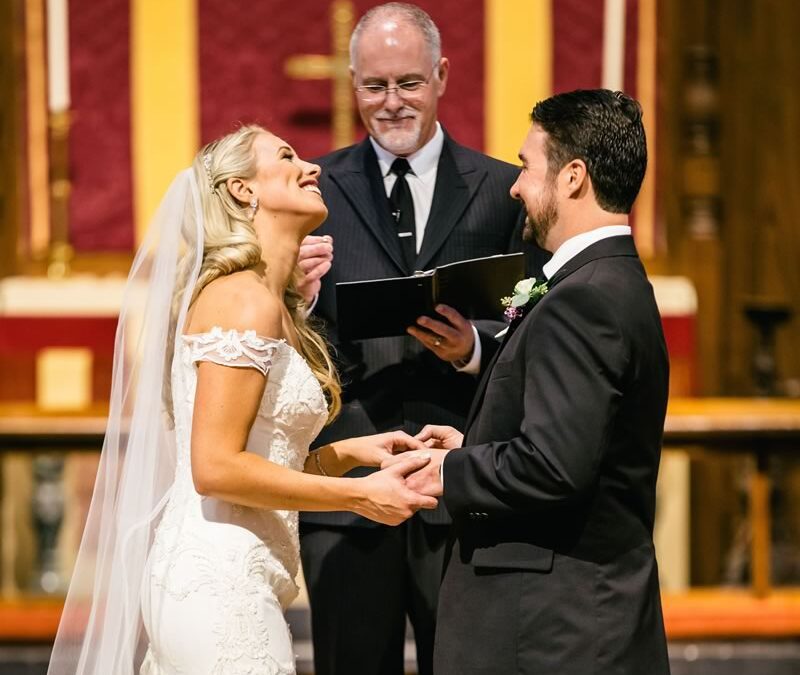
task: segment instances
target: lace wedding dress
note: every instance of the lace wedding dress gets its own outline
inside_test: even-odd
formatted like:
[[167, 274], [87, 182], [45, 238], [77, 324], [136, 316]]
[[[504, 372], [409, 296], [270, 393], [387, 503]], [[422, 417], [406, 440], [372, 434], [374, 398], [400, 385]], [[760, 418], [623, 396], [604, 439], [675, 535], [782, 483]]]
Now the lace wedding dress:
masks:
[[302, 471], [310, 443], [325, 424], [328, 409], [321, 387], [304, 359], [286, 342], [258, 337], [254, 331], [225, 331], [217, 327], [207, 333], [184, 336], [182, 344], [177, 344], [172, 372], [177, 458], [175, 480], [151, 549], [142, 596], [142, 615], [150, 643], [140, 671], [142, 675], [280, 675], [296, 673], [290, 634], [283, 613], [298, 591], [294, 579], [299, 567], [298, 512], [253, 509], [197, 494], [193, 487], [190, 462], [190, 441], [196, 384], [196, 362], [209, 361], [231, 367], [254, 367], [268, 377], [265, 391], [247, 442], [247, 450], [280, 465]]

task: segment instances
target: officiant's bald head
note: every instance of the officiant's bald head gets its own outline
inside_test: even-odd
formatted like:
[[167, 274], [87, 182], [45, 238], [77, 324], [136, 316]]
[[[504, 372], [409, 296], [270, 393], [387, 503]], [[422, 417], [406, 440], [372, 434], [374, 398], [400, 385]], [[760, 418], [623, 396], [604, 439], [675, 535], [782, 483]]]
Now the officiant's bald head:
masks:
[[428, 48], [432, 67], [441, 57], [441, 38], [438, 28], [431, 18], [424, 10], [410, 3], [390, 2], [369, 9], [361, 18], [354, 29], [350, 41], [350, 54], [351, 68], [355, 63], [359, 39], [366, 30], [384, 22], [402, 22], [417, 29], [422, 35]]
[[407, 156], [417, 151], [432, 138], [436, 130], [438, 99], [445, 92], [450, 62], [441, 56], [441, 41], [438, 29], [428, 14], [414, 5], [392, 2], [372, 8], [361, 18], [353, 32], [350, 45], [351, 71], [358, 109], [365, 127], [378, 144], [396, 156]]

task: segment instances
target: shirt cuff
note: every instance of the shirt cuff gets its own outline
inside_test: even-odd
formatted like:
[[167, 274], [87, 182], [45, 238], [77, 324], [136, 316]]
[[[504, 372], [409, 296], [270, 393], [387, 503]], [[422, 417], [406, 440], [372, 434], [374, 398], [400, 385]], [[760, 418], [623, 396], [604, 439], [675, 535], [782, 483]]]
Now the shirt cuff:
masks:
[[452, 363], [456, 371], [474, 375], [480, 374], [480, 369], [482, 350], [479, 334], [475, 326], [472, 324], [472, 328], [474, 339], [473, 351], [471, 357], [466, 361], [456, 361]]
[[306, 309], [306, 313], [305, 318], [308, 318], [311, 314], [316, 306], [317, 303], [319, 298], [319, 294], [317, 293], [310, 304]]

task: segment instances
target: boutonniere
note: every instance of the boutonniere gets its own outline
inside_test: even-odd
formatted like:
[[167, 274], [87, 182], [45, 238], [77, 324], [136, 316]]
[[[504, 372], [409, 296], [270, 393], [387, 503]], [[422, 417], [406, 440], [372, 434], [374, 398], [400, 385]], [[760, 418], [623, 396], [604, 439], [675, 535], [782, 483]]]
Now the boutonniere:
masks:
[[[505, 307], [504, 316], [509, 323], [522, 318], [548, 291], [547, 280], [538, 281], [534, 276], [520, 281], [515, 285], [512, 296], [506, 296], [500, 299], [501, 304]], [[508, 328], [506, 328], [495, 337], [501, 337], [507, 332]]]

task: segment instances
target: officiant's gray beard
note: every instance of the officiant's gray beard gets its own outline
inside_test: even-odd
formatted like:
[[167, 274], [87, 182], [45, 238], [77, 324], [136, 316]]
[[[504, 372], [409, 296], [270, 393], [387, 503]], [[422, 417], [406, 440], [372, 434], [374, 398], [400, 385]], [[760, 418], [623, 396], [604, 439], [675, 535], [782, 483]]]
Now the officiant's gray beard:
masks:
[[420, 140], [422, 131], [421, 126], [417, 121], [412, 130], [406, 131], [392, 131], [385, 133], [375, 133], [375, 139], [381, 147], [396, 156], [400, 156], [404, 157], [417, 151], [420, 146]]

